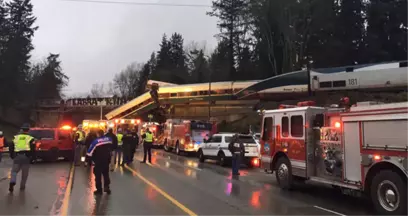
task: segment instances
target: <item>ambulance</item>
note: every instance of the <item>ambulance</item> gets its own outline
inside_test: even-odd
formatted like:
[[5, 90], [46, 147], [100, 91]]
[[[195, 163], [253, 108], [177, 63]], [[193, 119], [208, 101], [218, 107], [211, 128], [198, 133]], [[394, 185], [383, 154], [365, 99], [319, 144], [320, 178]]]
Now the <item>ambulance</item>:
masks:
[[263, 111], [262, 133], [260, 138], [261, 146], [261, 167], [270, 173], [275, 172], [277, 181], [281, 188], [286, 189], [291, 188], [295, 180], [318, 182], [330, 185], [340, 189], [344, 192], [358, 192], [369, 197], [377, 213], [383, 215], [407, 215], [407, 180], [408, 172], [407, 168], [408, 130], [408, 102], [384, 104], [377, 102], [361, 102], [351, 107], [343, 108], [315, 106], [313, 101], [292, 106], [282, 105], [279, 109]]
[[89, 132], [99, 130], [103, 130], [105, 133], [107, 130], [107, 124], [105, 120], [83, 120], [82, 125], [82, 130], [84, 131], [85, 135], [85, 136], [89, 134]]
[[117, 134], [118, 129], [122, 129], [122, 133], [126, 129], [139, 131], [141, 129], [139, 129], [141, 121], [140, 119], [112, 119], [114, 120], [109, 120], [106, 122], [108, 130], [110, 128], [114, 129], [113, 130], [113, 133]]

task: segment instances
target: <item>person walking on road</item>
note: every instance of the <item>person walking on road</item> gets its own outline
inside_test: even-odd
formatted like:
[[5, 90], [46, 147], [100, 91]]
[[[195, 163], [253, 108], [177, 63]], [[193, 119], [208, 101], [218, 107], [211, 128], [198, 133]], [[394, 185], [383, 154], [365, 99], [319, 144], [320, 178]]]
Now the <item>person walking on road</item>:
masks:
[[[85, 151], [89, 148], [91, 144], [97, 137], [96, 132], [93, 130], [91, 130], [88, 134], [85, 139], [84, 146], [85, 144]], [[85, 158], [86, 165], [89, 165], [89, 168], [92, 164], [92, 161], [90, 157], [86, 155], [86, 160]]]
[[146, 163], [146, 159], [148, 155], [148, 160], [150, 164], [151, 162], [151, 151], [153, 139], [153, 135], [150, 131], [149, 128], [146, 128], [146, 132], [142, 135], [143, 143], [144, 154], [143, 161], [140, 163]]
[[110, 137], [112, 140], [112, 153], [110, 165], [110, 171], [113, 171], [116, 163], [115, 158], [116, 158], [116, 154], [115, 151], [117, 150], [118, 146], [118, 141], [117, 136], [113, 133], [113, 129], [111, 128], [110, 127], [106, 135], [104, 136]]
[[117, 136], [116, 134], [117, 140], [117, 146], [114, 152], [114, 164], [118, 163], [116, 164], [120, 165], [123, 164], [124, 156], [123, 139], [124, 135], [122, 131], [122, 129], [118, 129]]
[[[98, 138], [93, 141], [91, 145], [87, 151], [87, 155], [91, 158], [95, 165], [94, 166], [93, 170], [95, 177], [95, 183], [97, 191], [93, 191], [95, 195], [100, 195], [103, 191], [109, 194], [111, 193], [110, 186], [109, 170], [109, 166], [111, 158], [112, 144], [112, 140], [109, 136], [104, 136], [104, 131], [100, 129], [97, 133]], [[103, 175], [104, 186], [102, 191], [102, 177]]]
[[25, 190], [26, 183], [29, 173], [30, 163], [35, 152], [35, 138], [28, 134], [29, 130], [29, 124], [24, 124], [21, 129], [22, 129], [22, 133], [17, 134], [14, 139], [12, 145], [10, 145], [9, 150], [11, 156], [13, 160], [13, 164], [11, 172], [11, 176], [9, 188], [10, 193], [14, 192], [14, 187], [16, 184], [17, 179], [17, 175], [20, 170], [22, 171], [22, 178], [20, 184], [20, 190]]
[[242, 142], [239, 138], [238, 134], [235, 134], [228, 146], [228, 148], [232, 155], [232, 175], [236, 175], [234, 176], [240, 175], [239, 170], [241, 163], [241, 158], [243, 158], [245, 153], [245, 148]]
[[2, 131], [0, 131], [0, 163], [2, 160], [2, 155], [4, 148], [5, 147], [6, 147], [7, 142], [4, 136]]
[[83, 131], [82, 130], [82, 124], [78, 125], [78, 130], [76, 131], [74, 140], [75, 144], [75, 157], [74, 155], [75, 166], [79, 166], [82, 160], [82, 157], [84, 157], [85, 145], [85, 135]]
[[134, 155], [136, 151], [137, 147], [138, 149], [139, 140], [139, 136], [136, 130], [137, 129], [133, 129], [131, 133], [132, 135], [131, 151], [130, 154], [130, 162], [133, 162]]
[[123, 152], [124, 156], [123, 161], [121, 165], [123, 166], [126, 164], [130, 164], [132, 160], [133, 157], [132, 152], [133, 152], [132, 149], [133, 143], [134, 141], [132, 133], [127, 129], [123, 137]]

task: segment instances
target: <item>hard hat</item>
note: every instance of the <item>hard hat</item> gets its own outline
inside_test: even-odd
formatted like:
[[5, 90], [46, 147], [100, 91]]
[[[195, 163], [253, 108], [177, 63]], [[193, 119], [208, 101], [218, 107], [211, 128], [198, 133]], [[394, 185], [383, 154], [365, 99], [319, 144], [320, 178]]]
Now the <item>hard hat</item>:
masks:
[[23, 130], [29, 130], [30, 126], [28, 123], [24, 123], [21, 128]]
[[77, 128], [80, 130], [82, 129], [82, 124], [79, 124]]

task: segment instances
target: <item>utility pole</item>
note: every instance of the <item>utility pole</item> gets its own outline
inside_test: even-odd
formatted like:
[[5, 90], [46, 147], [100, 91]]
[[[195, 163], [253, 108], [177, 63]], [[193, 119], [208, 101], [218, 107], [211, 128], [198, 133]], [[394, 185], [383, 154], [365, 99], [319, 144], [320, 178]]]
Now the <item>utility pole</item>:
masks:
[[208, 105], [208, 121], [212, 120], [211, 119], [211, 81], [212, 71], [210, 71], [209, 74], [209, 91], [208, 96], [209, 94], [208, 100], [209, 98]]

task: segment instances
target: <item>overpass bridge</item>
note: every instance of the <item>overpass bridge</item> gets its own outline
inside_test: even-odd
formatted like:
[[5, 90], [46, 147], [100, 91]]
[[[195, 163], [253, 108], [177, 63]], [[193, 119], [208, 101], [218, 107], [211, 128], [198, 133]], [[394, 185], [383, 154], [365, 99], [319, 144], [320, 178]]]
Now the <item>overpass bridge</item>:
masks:
[[[207, 119], [210, 117], [220, 118], [237, 115], [243, 115], [255, 112], [261, 101], [278, 101], [294, 99], [300, 99], [314, 93], [361, 91], [365, 92], [374, 91], [382, 91], [386, 92], [395, 91], [406, 91], [408, 84], [407, 60], [406, 61], [392, 62], [373, 64], [369, 64], [330, 68], [304, 70], [288, 73], [262, 80], [231, 82], [221, 82], [180, 85], [168, 83], [158, 83], [160, 87], [158, 91], [158, 101], [167, 109], [166, 118]], [[113, 110], [105, 115], [107, 119], [122, 118], [135, 118], [145, 115], [158, 107], [148, 91], [140, 96]], [[148, 86], [157, 81], [150, 80]]]

